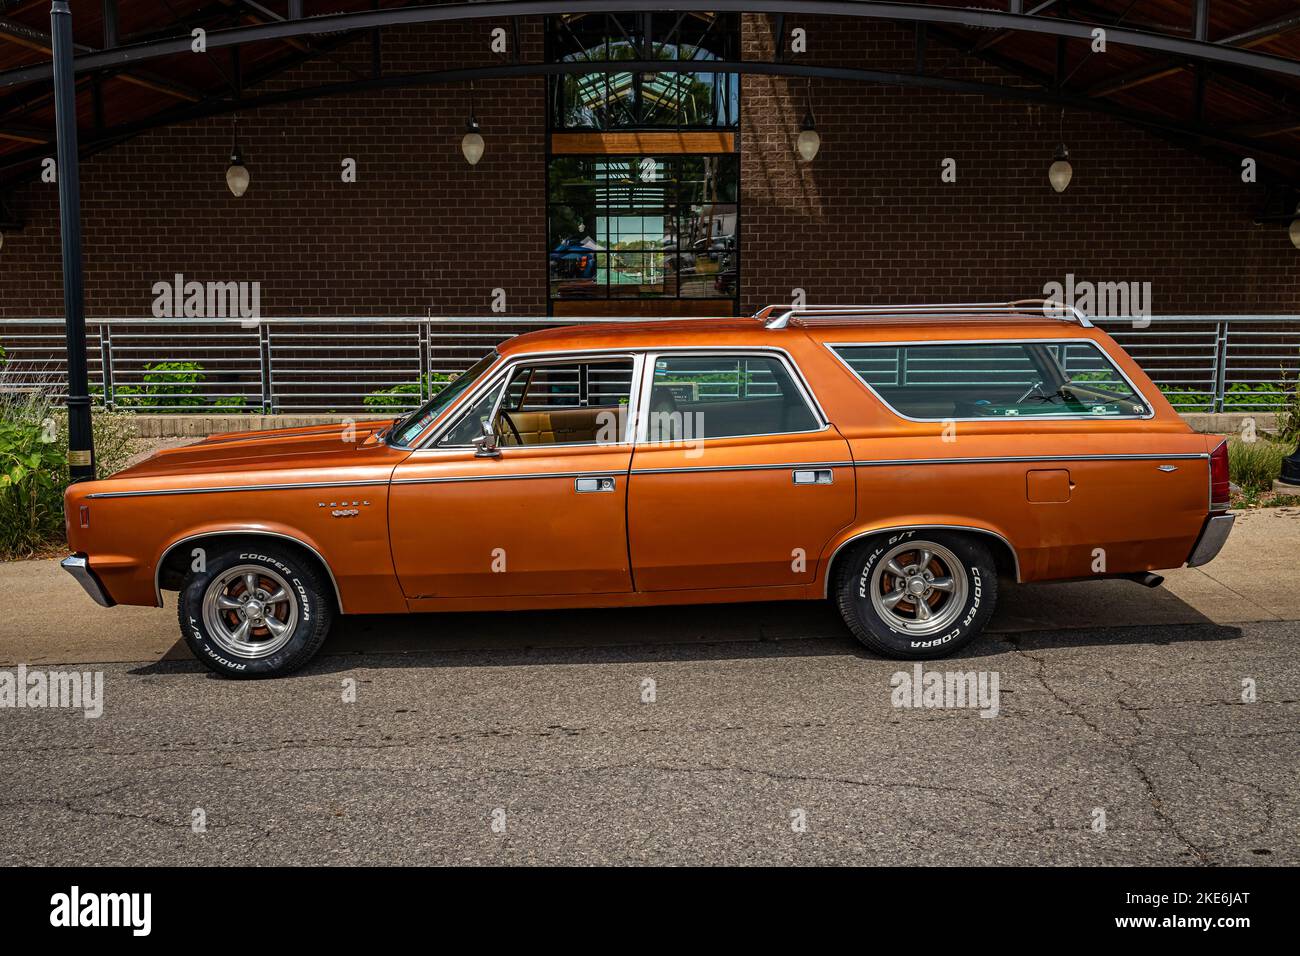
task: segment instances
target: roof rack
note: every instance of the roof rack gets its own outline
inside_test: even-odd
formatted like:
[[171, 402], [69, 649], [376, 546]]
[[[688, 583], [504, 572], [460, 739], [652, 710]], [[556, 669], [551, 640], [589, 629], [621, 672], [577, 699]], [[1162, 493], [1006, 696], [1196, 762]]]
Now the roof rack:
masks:
[[784, 329], [794, 320], [809, 318], [850, 320], [874, 316], [942, 316], [959, 317], [1024, 314], [1031, 308], [1042, 313], [1045, 317], [1078, 324], [1089, 329], [1094, 326], [1083, 312], [1073, 306], [1045, 299], [1023, 299], [1008, 302], [994, 303], [947, 303], [900, 305], [855, 305], [787, 307], [772, 305], [761, 310], [753, 317], [763, 321], [766, 329]]

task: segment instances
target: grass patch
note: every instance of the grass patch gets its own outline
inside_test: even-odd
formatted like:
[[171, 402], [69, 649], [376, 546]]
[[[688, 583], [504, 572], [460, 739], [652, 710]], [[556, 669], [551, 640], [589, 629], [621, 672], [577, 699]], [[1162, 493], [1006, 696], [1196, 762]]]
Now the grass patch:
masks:
[[1245, 492], [1260, 492], [1270, 490], [1273, 482], [1280, 474], [1283, 460], [1295, 449], [1290, 443], [1273, 442], [1262, 438], [1252, 442], [1233, 439], [1228, 442], [1230, 479]]
[[1270, 491], [1260, 492], [1238, 493], [1233, 495], [1231, 507], [1237, 510], [1255, 510], [1269, 508], [1295, 508], [1300, 507], [1300, 495], [1292, 495], [1275, 493]]

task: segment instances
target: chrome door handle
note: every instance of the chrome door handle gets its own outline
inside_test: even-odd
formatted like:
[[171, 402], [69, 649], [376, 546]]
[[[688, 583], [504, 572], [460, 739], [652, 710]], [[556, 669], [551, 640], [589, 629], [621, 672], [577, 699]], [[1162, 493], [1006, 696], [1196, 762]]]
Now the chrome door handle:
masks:
[[833, 471], [829, 469], [809, 469], [807, 470], [796, 470], [792, 472], [793, 484], [833, 484]]
[[599, 477], [580, 477], [575, 480], [575, 488], [578, 493], [613, 492], [616, 487], [616, 479], [612, 476], [601, 476]]

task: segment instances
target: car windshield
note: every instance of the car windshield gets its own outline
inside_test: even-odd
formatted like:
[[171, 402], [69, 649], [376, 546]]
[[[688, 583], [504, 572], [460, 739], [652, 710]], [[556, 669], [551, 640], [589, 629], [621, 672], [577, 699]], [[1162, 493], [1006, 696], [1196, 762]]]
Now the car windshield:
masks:
[[395, 424], [390, 434], [390, 443], [398, 445], [407, 445], [417, 437], [438, 415], [476, 382], [499, 358], [499, 354], [494, 350], [444, 386], [425, 403]]

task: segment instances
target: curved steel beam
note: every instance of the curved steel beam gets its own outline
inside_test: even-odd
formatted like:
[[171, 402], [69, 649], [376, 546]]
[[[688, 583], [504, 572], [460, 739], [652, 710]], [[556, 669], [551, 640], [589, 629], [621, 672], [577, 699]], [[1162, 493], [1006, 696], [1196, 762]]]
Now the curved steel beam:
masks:
[[[1040, 33], [1064, 38], [1091, 39], [1093, 30], [1100, 26], [1106, 30], [1107, 42], [1180, 56], [1207, 63], [1223, 63], [1300, 78], [1300, 61], [1214, 43], [1091, 23], [981, 9], [865, 0], [673, 0], [669, 7], [676, 11], [769, 13], [897, 20]], [[468, 21], [565, 13], [632, 12], [644, 10], [646, 0], [487, 0], [478, 2], [364, 11], [265, 23], [208, 32], [205, 37], [208, 50], [254, 42], [403, 25]], [[79, 55], [74, 62], [74, 72], [95, 71], [192, 51], [190, 35], [141, 43]], [[53, 75], [51, 65], [14, 69], [0, 74], [0, 87], [47, 80]]]
[[[87, 154], [111, 147], [150, 130], [206, 118], [299, 101], [393, 89], [432, 86], [483, 80], [608, 71], [633, 72], [691, 72], [699, 69], [699, 61], [650, 61], [611, 61], [538, 64], [496, 64], [492, 66], [401, 74], [277, 91], [236, 100], [222, 100], [178, 110], [170, 110], [140, 122], [112, 127], [100, 139], [86, 141]], [[815, 78], [934, 90], [1065, 107], [1110, 115], [1126, 123], [1177, 137], [1210, 140], [1299, 163], [1294, 153], [1256, 142], [1227, 131], [1200, 124], [1181, 124], [1141, 114], [1110, 103], [1042, 89], [886, 71], [783, 62], [747, 61], [709, 61], [710, 71]], [[48, 146], [5, 156], [0, 168], [12, 169], [32, 162], [48, 154]], [[15, 174], [4, 185], [10, 185], [23, 177]]]

